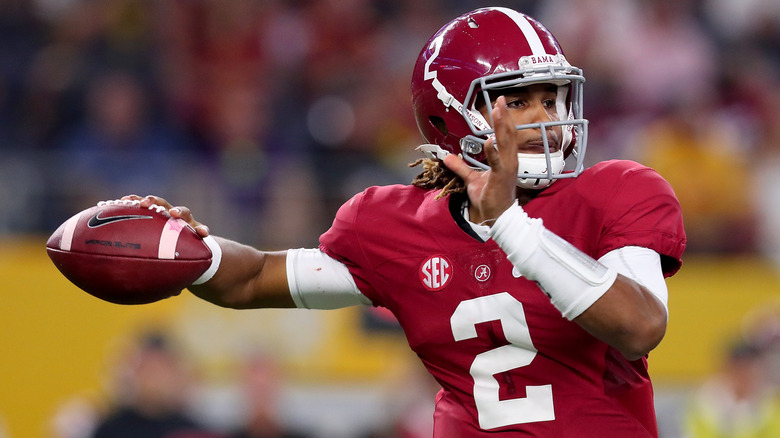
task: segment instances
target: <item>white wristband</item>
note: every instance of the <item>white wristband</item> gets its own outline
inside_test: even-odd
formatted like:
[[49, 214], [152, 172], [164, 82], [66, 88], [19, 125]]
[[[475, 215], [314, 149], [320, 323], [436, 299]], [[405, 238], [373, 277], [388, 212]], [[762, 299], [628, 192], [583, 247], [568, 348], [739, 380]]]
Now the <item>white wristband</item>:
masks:
[[212, 254], [212, 261], [210, 266], [199, 278], [192, 283], [192, 285], [199, 285], [204, 283], [211, 279], [217, 271], [221, 261], [222, 253], [221, 248], [215, 239], [210, 235], [203, 238], [203, 242], [208, 246]]
[[518, 204], [515, 204], [500, 215], [490, 230], [491, 237], [505, 252], [509, 260], [521, 274], [530, 280], [535, 281], [548, 296], [555, 307], [569, 320], [574, 319], [587, 309], [609, 289], [617, 277], [617, 271], [603, 265], [545, 228], [541, 219], [531, 219]]

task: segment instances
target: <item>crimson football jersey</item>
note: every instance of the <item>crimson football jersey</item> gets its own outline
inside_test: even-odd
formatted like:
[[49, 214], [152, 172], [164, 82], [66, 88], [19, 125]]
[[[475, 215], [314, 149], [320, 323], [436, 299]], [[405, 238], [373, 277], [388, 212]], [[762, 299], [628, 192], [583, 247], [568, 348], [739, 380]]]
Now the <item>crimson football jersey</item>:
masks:
[[[543, 437], [657, 437], [652, 388], [645, 359], [629, 362], [617, 351], [564, 318], [535, 283], [524, 278], [493, 240], [485, 242], [475, 235], [460, 213], [465, 194], [434, 200], [438, 190], [426, 190], [411, 186], [396, 185], [366, 189], [341, 207], [331, 228], [321, 236], [319, 248], [348, 267], [359, 289], [376, 305], [390, 309], [403, 328], [409, 344], [443, 388], [436, 399], [434, 434], [435, 438], [524, 436]], [[577, 178], [559, 180], [522, 208], [532, 217], [542, 218], [547, 228], [595, 259], [623, 246], [642, 246], [660, 253], [666, 277], [678, 271], [686, 242], [679, 203], [670, 185], [653, 170], [630, 161], [607, 161], [588, 169]]]

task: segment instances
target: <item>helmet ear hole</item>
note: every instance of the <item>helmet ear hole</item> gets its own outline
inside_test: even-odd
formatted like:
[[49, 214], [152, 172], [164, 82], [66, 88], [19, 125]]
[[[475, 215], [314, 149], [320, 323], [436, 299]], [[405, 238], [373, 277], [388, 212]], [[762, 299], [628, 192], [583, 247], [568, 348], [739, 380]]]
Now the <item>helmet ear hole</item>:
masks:
[[441, 117], [435, 116], [430, 116], [429, 119], [430, 122], [442, 135], [447, 136], [449, 131], [446, 125], [446, 122]]

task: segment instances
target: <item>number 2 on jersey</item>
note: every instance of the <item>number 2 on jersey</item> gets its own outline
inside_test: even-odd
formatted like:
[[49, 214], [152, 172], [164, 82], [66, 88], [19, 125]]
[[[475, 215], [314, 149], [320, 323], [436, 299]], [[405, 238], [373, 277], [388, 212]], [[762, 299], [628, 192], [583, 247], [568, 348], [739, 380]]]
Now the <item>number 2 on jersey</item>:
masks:
[[506, 400], [499, 400], [499, 383], [493, 375], [529, 365], [537, 353], [531, 339], [522, 303], [518, 301], [507, 292], [481, 297], [461, 302], [451, 317], [451, 328], [456, 341], [477, 338], [476, 324], [498, 320], [502, 326], [506, 338], [509, 344], [478, 354], [471, 365], [470, 372], [474, 381], [474, 393], [480, 426], [485, 430], [509, 425], [551, 420], [555, 420], [551, 385], [526, 386], [526, 397]]

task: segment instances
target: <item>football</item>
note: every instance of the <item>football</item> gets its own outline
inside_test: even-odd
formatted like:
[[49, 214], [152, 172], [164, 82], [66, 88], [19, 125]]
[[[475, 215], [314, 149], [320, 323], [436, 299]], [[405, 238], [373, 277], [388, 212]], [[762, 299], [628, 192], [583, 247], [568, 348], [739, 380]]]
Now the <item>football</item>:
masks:
[[211, 266], [212, 252], [192, 227], [183, 220], [171, 217], [163, 207], [155, 206], [147, 208], [141, 207], [139, 201], [104, 201], [75, 215], [66, 221], [52, 234], [47, 243], [47, 253], [59, 271], [70, 281], [84, 291], [100, 299], [117, 304], [146, 304], [176, 295], [200, 277]]

